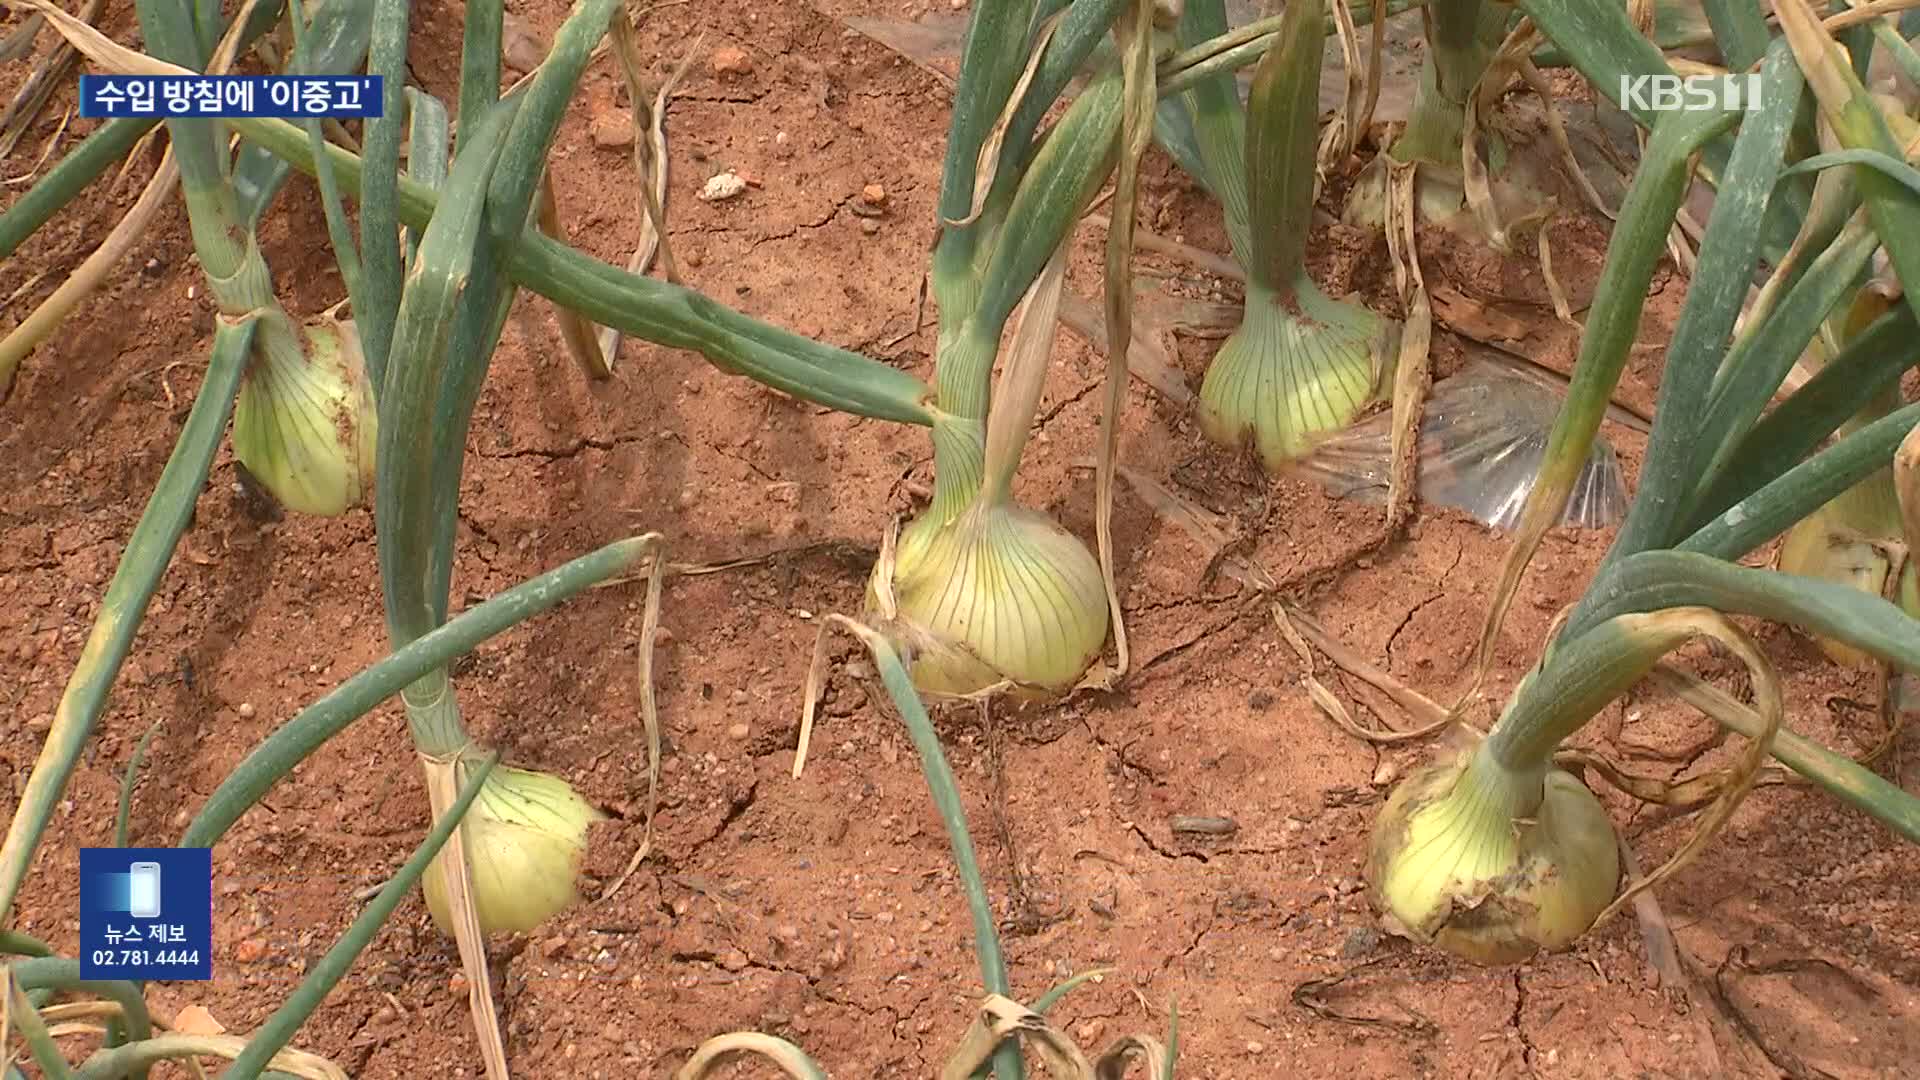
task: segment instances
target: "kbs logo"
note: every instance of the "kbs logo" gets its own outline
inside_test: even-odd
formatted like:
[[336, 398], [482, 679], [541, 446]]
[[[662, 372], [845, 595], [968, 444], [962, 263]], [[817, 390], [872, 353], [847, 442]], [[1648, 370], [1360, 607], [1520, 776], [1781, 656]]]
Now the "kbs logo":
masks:
[[1621, 75], [1619, 84], [1621, 108], [1657, 112], [1682, 111], [1757, 111], [1761, 106], [1761, 76], [1757, 74], [1737, 74], [1684, 76], [1669, 74], [1665, 75]]

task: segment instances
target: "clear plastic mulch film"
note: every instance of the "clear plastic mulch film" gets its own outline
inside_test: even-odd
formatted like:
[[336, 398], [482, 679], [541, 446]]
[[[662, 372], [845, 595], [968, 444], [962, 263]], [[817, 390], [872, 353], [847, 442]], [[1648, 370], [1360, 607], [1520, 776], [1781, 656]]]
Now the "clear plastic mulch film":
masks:
[[[1497, 530], [1513, 527], [1537, 478], [1550, 433], [1565, 394], [1547, 383], [1550, 376], [1526, 374], [1483, 355], [1474, 357], [1462, 371], [1433, 385], [1420, 430], [1416, 483], [1420, 500], [1461, 510]], [[1327, 440], [1294, 467], [1296, 473], [1316, 479], [1338, 497], [1385, 501], [1390, 471], [1392, 415], [1382, 410]], [[1613, 447], [1602, 433], [1597, 439], [1561, 517], [1564, 525], [1590, 529], [1614, 525], [1623, 520], [1628, 504], [1623, 472]]]
[[[970, 12], [948, 10], [946, 5], [937, 5], [916, 18], [847, 17], [840, 20], [847, 28], [874, 40], [951, 86], [957, 75]], [[1416, 9], [1409, 17], [1391, 18], [1383, 45], [1383, 74], [1381, 96], [1374, 114], [1377, 121], [1403, 121], [1409, 112], [1417, 82], [1422, 48], [1422, 22]], [[1321, 95], [1322, 111], [1338, 108], [1345, 90], [1344, 56], [1337, 37], [1330, 32], [1322, 68]], [[1229, 26], [1237, 29], [1263, 17], [1262, 0], [1225, 0]], [[1236, 72], [1243, 99], [1251, 76], [1251, 66]], [[1102, 42], [1089, 62], [1090, 66], [1111, 51], [1111, 40]], [[1062, 95], [1069, 99], [1079, 90], [1077, 82]]]

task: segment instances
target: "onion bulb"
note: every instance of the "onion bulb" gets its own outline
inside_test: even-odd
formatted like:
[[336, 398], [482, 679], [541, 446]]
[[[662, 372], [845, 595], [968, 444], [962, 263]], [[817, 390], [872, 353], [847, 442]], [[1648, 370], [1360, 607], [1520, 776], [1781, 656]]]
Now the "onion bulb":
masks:
[[[1869, 594], [1890, 599], [1910, 615], [1920, 618], [1920, 580], [1912, 558], [1900, 555], [1906, 545], [1891, 469], [1882, 469], [1796, 524], [1783, 539], [1776, 565], [1780, 571], [1847, 585]], [[1816, 637], [1815, 642], [1824, 654], [1841, 666], [1868, 669], [1878, 666], [1879, 659], [1852, 646], [1830, 638]], [[1898, 565], [1898, 581], [1891, 580]]]
[[1204, 432], [1217, 443], [1236, 447], [1250, 441], [1272, 472], [1308, 453], [1321, 438], [1345, 428], [1377, 394], [1387, 323], [1365, 307], [1330, 298], [1302, 276], [1286, 296], [1249, 285], [1242, 323], [1213, 358], [1202, 385], [1199, 415]]
[[[1875, 472], [1794, 525], [1784, 537], [1774, 565], [1783, 572], [1839, 583], [1893, 602], [1908, 614], [1920, 618], [1920, 580], [1907, 541], [1893, 469], [1889, 466]], [[1871, 280], [1856, 294], [1846, 309], [1829, 320], [1826, 329], [1834, 339], [1830, 347], [1817, 337], [1807, 359], [1814, 368], [1823, 367], [1844, 344], [1855, 338], [1899, 300], [1898, 285]], [[1884, 388], [1839, 430], [1841, 438], [1897, 409], [1904, 402], [1897, 383]], [[1815, 643], [1833, 662], [1849, 668], [1874, 669], [1879, 659], [1842, 641], [1816, 636]]]
[[374, 481], [377, 426], [373, 397], [354, 323], [325, 320], [307, 324], [297, 336], [284, 316], [260, 323], [254, 355], [235, 404], [232, 438], [236, 458], [282, 505], [297, 512], [333, 517], [370, 500]]
[[1525, 773], [1507, 771], [1484, 751], [1485, 744], [1415, 773], [1395, 791], [1376, 822], [1365, 875], [1389, 930], [1481, 964], [1517, 963], [1538, 951], [1565, 947], [1587, 930], [1615, 896], [1621, 866], [1614, 827], [1597, 798], [1574, 776], [1549, 764]]
[[[1071, 688], [1100, 652], [1108, 630], [1109, 610], [1099, 563], [1078, 539], [1045, 515], [1001, 500], [977, 501], [942, 525], [926, 517], [905, 529], [896, 548], [891, 586], [894, 604], [890, 635], [912, 653], [911, 673], [918, 689], [933, 694], [969, 695], [1008, 681], [1030, 694], [1062, 692]], [[879, 607], [881, 564], [869, 591], [869, 607]]]
[[[524, 933], [578, 900], [577, 881], [591, 823], [605, 816], [579, 796], [566, 781], [546, 773], [496, 766], [484, 781], [460, 828], [473, 899], [482, 933]], [[421, 878], [427, 906], [436, 926], [451, 937], [453, 924], [437, 866]]]

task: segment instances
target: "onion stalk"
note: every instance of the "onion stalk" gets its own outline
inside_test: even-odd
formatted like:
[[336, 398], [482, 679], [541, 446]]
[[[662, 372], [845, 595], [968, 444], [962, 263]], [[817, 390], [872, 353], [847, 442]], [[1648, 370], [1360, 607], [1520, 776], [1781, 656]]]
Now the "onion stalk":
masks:
[[1388, 152], [1392, 159], [1401, 163], [1418, 162], [1454, 169], [1459, 169], [1466, 104], [1493, 59], [1510, 20], [1511, 6], [1496, 0], [1430, 0], [1425, 9], [1426, 50], [1423, 56], [1415, 97], [1405, 125]]
[[[1432, 0], [1425, 7], [1425, 46], [1413, 102], [1406, 121], [1387, 151], [1373, 160], [1351, 188], [1343, 216], [1350, 225], [1384, 228], [1390, 163], [1421, 166], [1415, 180], [1416, 213], [1423, 219], [1445, 220], [1461, 209], [1465, 196], [1463, 158], [1467, 105], [1503, 42], [1513, 6], [1500, 0]], [[1496, 144], [1491, 151], [1496, 174], [1506, 149]]]
[[[1248, 279], [1242, 322], [1212, 360], [1201, 389], [1200, 421], [1209, 437], [1229, 447], [1252, 443], [1269, 469], [1276, 470], [1309, 452], [1320, 438], [1347, 427], [1378, 394], [1391, 338], [1391, 323], [1359, 304], [1326, 296], [1305, 272], [1305, 253], [1315, 194], [1315, 155], [1324, 16], [1318, 4], [1289, 4], [1274, 45], [1256, 68], [1245, 114], [1230, 87], [1196, 87], [1192, 94], [1200, 156], [1225, 212], [1230, 241]], [[1189, 34], [1208, 34], [1219, 4], [1190, 7]]]

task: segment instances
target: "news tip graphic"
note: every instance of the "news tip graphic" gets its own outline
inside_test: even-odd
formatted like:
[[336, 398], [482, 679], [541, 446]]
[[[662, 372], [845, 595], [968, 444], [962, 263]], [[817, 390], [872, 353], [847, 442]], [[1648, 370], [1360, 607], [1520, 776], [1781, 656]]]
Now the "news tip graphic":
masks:
[[383, 109], [383, 76], [307, 76], [105, 75], [85, 74], [80, 77], [80, 114], [87, 118], [144, 117], [175, 118], [322, 118], [345, 119], [380, 117]]
[[83, 979], [129, 979], [147, 981], [202, 981], [211, 979], [211, 851], [206, 848], [82, 848], [80, 854], [80, 974]]

